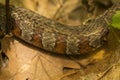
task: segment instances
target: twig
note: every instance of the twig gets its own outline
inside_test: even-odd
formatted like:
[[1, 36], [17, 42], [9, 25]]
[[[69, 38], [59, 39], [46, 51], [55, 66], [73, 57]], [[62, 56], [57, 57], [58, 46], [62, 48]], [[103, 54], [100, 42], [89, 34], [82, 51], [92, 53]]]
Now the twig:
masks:
[[62, 4], [60, 4], [60, 6], [56, 11], [56, 12], [53, 17], [53, 19], [57, 20], [59, 17], [58, 16], [58, 12], [59, 14], [62, 9], [66, 1], [67, 0], [63, 0]]
[[70, 72], [64, 75], [63, 75], [57, 79], [55, 80], [61, 80], [65, 77], [69, 76], [73, 74], [77, 74], [75, 73], [79, 72], [79, 70], [71, 72]]
[[6, 34], [9, 34], [10, 30], [10, 25], [11, 27], [10, 22], [10, 13], [9, 4], [9, 0], [6, 0], [6, 27], [5, 25], [6, 29]]
[[101, 80], [113, 67], [113, 65], [111, 66], [106, 70], [102, 73], [102, 75], [96, 80]]

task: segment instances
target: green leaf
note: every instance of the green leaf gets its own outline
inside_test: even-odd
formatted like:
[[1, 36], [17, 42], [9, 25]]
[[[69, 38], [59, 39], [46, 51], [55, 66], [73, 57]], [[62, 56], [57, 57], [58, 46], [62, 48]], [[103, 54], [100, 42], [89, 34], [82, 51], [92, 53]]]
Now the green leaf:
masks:
[[111, 25], [115, 28], [120, 29], [120, 11], [115, 11], [117, 12], [113, 15], [112, 20], [112, 24]]

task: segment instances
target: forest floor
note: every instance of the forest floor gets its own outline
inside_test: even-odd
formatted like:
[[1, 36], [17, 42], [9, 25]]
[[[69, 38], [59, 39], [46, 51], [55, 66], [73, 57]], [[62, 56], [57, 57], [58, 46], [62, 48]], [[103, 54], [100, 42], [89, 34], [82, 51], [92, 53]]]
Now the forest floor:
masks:
[[[54, 55], [50, 53], [38, 50], [32, 46], [25, 44], [14, 38], [6, 37], [8, 38], [3, 38], [1, 45], [2, 45], [2, 49], [4, 53], [4, 55], [6, 55], [8, 59], [5, 63], [3, 67], [1, 69], [0, 76], [0, 80], [120, 80], [120, 44], [116, 39], [110, 30], [108, 37], [108, 41], [106, 45], [99, 49], [94, 52], [83, 55], [77, 56], [68, 56]], [[22, 0], [22, 2], [19, 0], [11, 0], [11, 5], [19, 6], [20, 7], [24, 7], [42, 15], [57, 21], [63, 24], [65, 24], [73, 26], [82, 24], [83, 22], [88, 20], [92, 18], [95, 18], [101, 14], [106, 10], [112, 6], [116, 1], [114, 0], [103, 0], [105, 1], [99, 0], [71, 0]], [[120, 31], [116, 29], [114, 29], [119, 38], [120, 35]], [[9, 50], [5, 50], [7, 46], [10, 46]], [[5, 0], [0, 1], [1, 2]], [[3, 53], [0, 54], [3, 55]]]

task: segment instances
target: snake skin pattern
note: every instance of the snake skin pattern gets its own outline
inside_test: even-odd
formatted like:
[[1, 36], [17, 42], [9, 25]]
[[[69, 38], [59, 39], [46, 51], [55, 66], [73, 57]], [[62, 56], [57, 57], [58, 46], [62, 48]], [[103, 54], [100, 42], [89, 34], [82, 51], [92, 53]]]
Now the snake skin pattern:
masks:
[[[47, 18], [30, 10], [23, 8], [10, 7], [11, 19], [11, 26], [9, 27], [12, 27], [10, 31], [13, 35], [14, 36], [24, 41], [37, 47], [54, 53], [65, 54], [75, 55], [80, 54], [88, 53], [93, 51], [104, 45], [104, 44], [107, 40], [107, 35], [109, 31], [107, 25], [108, 27], [108, 25], [105, 20], [105, 19], [109, 22], [111, 22], [111, 18], [115, 12], [115, 11], [120, 9], [120, 1], [119, 2], [112, 6], [112, 8], [111, 8], [101, 15], [95, 19], [88, 21], [85, 25], [73, 26], [64, 25], [53, 20]], [[0, 5], [0, 31], [1, 35], [5, 35], [6, 31], [5, 24], [5, 6], [1, 4]]]

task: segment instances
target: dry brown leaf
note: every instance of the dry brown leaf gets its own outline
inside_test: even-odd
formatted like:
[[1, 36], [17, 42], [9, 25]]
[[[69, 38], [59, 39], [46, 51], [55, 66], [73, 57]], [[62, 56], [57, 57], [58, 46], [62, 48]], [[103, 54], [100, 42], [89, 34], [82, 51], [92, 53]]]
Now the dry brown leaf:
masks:
[[9, 76], [6, 80], [8, 80], [9, 77], [10, 80], [14, 79], [15, 80], [28, 80], [26, 79], [35, 80], [55, 80], [60, 77], [64, 75], [63, 73], [63, 69], [64, 67], [80, 69], [80, 66], [76, 63], [70, 59], [64, 58], [65, 57], [54, 56], [47, 54], [46, 53], [33, 48], [34, 47], [28, 47], [28, 45], [23, 44], [15, 39], [13, 38], [11, 38], [7, 37], [3, 39], [2, 43], [2, 47], [3, 51], [7, 56], [9, 60], [8, 61], [8, 62], [5, 67], [2, 68], [2, 77], [6, 75], [7, 71], [9, 74], [6, 76]]

